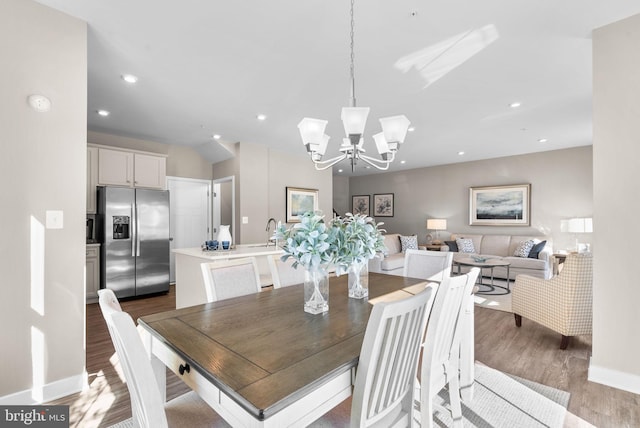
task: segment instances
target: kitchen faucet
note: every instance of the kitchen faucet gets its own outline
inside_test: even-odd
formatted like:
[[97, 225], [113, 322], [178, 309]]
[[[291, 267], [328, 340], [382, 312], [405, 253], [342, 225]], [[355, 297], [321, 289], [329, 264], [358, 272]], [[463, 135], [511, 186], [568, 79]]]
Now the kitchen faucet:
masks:
[[[271, 241], [270, 228], [271, 223], [273, 222], [274, 226], [274, 233], [277, 227], [277, 221], [273, 218], [269, 218], [269, 219], [266, 226], [266, 231], [268, 235], [267, 240], [267, 246], [269, 246]], [[277, 237], [275, 240], [275, 245], [277, 248]]]

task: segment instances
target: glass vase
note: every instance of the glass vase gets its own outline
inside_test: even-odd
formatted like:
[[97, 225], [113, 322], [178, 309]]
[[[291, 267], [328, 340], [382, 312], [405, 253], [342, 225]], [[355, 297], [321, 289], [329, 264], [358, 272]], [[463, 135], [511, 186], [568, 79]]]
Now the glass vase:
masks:
[[329, 280], [328, 273], [324, 268], [318, 267], [313, 267], [305, 269], [304, 290], [304, 311], [313, 314], [317, 314], [327, 312], [329, 309]]
[[348, 290], [350, 298], [360, 299], [368, 297], [368, 263], [366, 260], [365, 262], [353, 263], [348, 267]]

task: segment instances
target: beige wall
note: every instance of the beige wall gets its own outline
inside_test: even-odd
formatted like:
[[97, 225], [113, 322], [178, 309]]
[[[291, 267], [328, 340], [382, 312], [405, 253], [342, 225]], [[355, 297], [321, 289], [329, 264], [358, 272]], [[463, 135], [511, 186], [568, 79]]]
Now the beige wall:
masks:
[[89, 131], [87, 137], [88, 143], [105, 145], [120, 148], [145, 151], [155, 153], [168, 155], [167, 160], [167, 176], [210, 180], [212, 176], [211, 162], [202, 157], [193, 149], [189, 147], [180, 145], [172, 145], [137, 139], [118, 136], [110, 134]]
[[[0, 5], [0, 55], [3, 59], [0, 75], [0, 169], [3, 206], [0, 212], [0, 222], [3, 226], [0, 244], [0, 267], [3, 296], [0, 300], [0, 365], [3, 369], [0, 378], [0, 404], [27, 404], [79, 391], [85, 378], [84, 324], [85, 296], [84, 286], [86, 193], [87, 31], [85, 23], [29, 0], [1, 0]], [[51, 111], [42, 114], [29, 108], [26, 97], [31, 94], [43, 94], [52, 101]], [[58, 210], [63, 212], [63, 229], [45, 229], [47, 210]]]
[[[261, 243], [267, 240], [266, 223], [272, 217], [284, 223], [286, 218], [286, 187], [310, 188], [319, 190], [319, 207], [329, 220], [332, 216], [333, 194], [331, 170], [317, 172], [304, 153], [298, 156], [271, 150], [266, 145], [247, 143], [237, 143], [235, 147], [236, 157], [213, 165], [214, 179], [232, 176], [236, 176], [236, 235], [233, 241], [239, 244]], [[248, 223], [242, 224], [242, 217], [247, 217]]]
[[[463, 163], [351, 178], [349, 189], [351, 195], [371, 195], [372, 205], [374, 193], [394, 193], [395, 217], [380, 217], [376, 219], [385, 223], [384, 228], [389, 232], [407, 234], [417, 234], [420, 242], [426, 242], [426, 218], [447, 218], [447, 232], [440, 233], [440, 238], [447, 237], [451, 232], [515, 234], [522, 235], [548, 235], [553, 237], [554, 249], [564, 249], [575, 245], [574, 236], [560, 232], [560, 220], [572, 217], [591, 217], [593, 213], [592, 166], [592, 150], [591, 145], [577, 148]], [[469, 226], [469, 187], [518, 184], [531, 183], [531, 227]], [[585, 234], [579, 242], [591, 242], [591, 234]]]
[[333, 207], [341, 217], [347, 212], [352, 212], [351, 199], [349, 191], [349, 177], [345, 176], [333, 175]]
[[638, 177], [640, 166], [640, 59], [638, 48], [640, 44], [640, 14], [599, 29], [593, 32], [594, 74], [594, 218], [594, 314], [593, 352], [588, 379], [640, 394], [640, 281], [634, 267], [639, 260], [632, 243], [640, 240], [638, 213], [640, 209], [640, 181]]

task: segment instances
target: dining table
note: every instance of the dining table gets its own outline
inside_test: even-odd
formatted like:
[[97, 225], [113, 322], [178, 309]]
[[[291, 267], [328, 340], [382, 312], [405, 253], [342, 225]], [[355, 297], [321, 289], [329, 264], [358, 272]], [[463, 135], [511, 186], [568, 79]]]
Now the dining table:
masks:
[[[303, 311], [303, 284], [277, 289], [269, 289], [250, 295], [163, 312], [138, 318], [138, 325], [164, 399], [166, 392], [166, 366], [177, 375], [232, 426], [265, 427], [306, 426], [336, 406], [351, 395], [362, 342], [373, 305], [381, 301], [392, 301], [408, 297], [438, 283], [432, 281], [369, 272], [369, 298], [359, 299], [348, 298], [347, 275], [330, 278], [329, 310], [321, 314], [310, 314]], [[474, 374], [465, 373], [472, 383]], [[461, 358], [470, 358], [463, 350]]]

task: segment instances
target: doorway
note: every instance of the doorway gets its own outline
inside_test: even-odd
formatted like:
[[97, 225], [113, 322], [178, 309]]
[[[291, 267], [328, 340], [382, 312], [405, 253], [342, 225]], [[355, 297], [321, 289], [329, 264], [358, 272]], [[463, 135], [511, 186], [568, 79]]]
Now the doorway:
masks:
[[211, 205], [210, 201], [211, 189], [211, 181], [176, 177], [167, 177], [167, 187], [170, 193], [170, 282], [175, 284], [175, 256], [172, 251], [177, 248], [185, 248], [200, 247], [206, 240], [211, 239]]
[[237, 243], [235, 225], [235, 176], [230, 176], [214, 180], [213, 181], [213, 232], [215, 238], [220, 229], [220, 225], [229, 225], [232, 238], [232, 244]]

